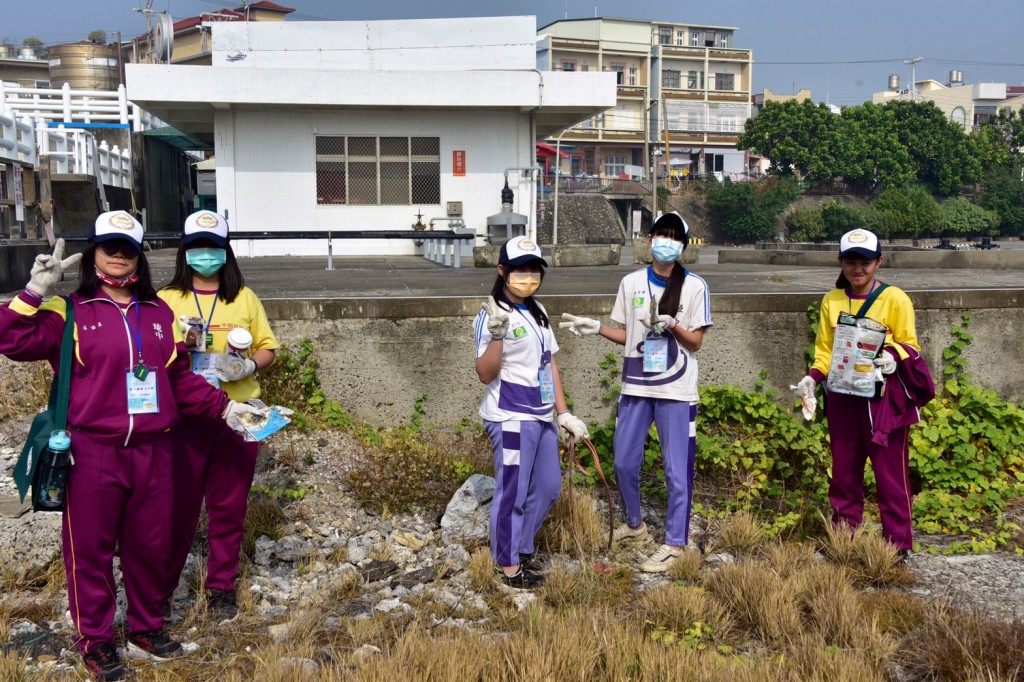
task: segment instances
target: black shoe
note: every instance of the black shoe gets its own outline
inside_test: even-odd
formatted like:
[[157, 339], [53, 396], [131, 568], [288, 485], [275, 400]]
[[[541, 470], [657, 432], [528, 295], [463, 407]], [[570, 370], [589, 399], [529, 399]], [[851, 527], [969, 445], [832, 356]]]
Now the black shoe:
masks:
[[547, 557], [536, 553], [519, 553], [520, 568], [537, 573], [544, 570], [548, 567], [549, 561]]
[[135, 634], [129, 636], [129, 647], [133, 649], [144, 653], [157, 660], [165, 660], [179, 657], [183, 655], [184, 651], [180, 643], [167, 637], [163, 630], [158, 630], [149, 632]]
[[86, 653], [82, 654], [83, 662], [86, 668], [95, 679], [102, 680], [122, 680], [126, 678], [126, 668], [115, 646], [107, 641], [93, 647]]
[[207, 600], [207, 616], [210, 621], [220, 624], [224, 624], [232, 622], [237, 618], [239, 613], [236, 601], [236, 596], [234, 591], [225, 591], [216, 589], [212, 589], [208, 591]]
[[898, 552], [898, 563], [904, 565], [909, 563], [910, 554], [910, 550], [904, 549], [900, 549]]
[[521, 565], [519, 571], [515, 574], [510, 576], [501, 571], [498, 575], [504, 584], [515, 589], [520, 589], [531, 590], [542, 586], [545, 580], [544, 576], [527, 570]]

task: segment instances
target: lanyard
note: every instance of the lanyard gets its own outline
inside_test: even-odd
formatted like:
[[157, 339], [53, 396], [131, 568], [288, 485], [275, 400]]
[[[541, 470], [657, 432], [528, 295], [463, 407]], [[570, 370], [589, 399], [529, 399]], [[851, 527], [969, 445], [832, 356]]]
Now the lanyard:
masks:
[[204, 326], [203, 330], [204, 334], [208, 333], [211, 325], [214, 312], [219, 296], [219, 288], [214, 295], [215, 296], [211, 307], [209, 318], [204, 317], [202, 309], [199, 301], [197, 292], [194, 288], [192, 289], [199, 317], [203, 320]]
[[521, 310], [518, 305], [516, 307], [520, 314], [527, 323], [535, 332], [539, 340], [541, 351], [541, 360], [542, 364], [545, 352], [545, 345], [542, 333], [538, 327], [530, 320], [530, 316], [523, 313], [522, 308]]
[[132, 302], [134, 306], [136, 315], [136, 328], [134, 331], [131, 327], [126, 314], [118, 304], [118, 309], [124, 319], [126, 326], [135, 342], [138, 356], [138, 365], [143, 365], [142, 341], [141, 322], [141, 307], [138, 302], [137, 298], [133, 293]]

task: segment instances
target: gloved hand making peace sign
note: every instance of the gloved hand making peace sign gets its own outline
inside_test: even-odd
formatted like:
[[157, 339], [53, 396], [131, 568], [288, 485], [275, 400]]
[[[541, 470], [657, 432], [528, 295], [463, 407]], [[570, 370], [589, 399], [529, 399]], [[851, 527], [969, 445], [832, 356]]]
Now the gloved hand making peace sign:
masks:
[[493, 339], [500, 340], [504, 338], [507, 332], [509, 324], [509, 317], [507, 313], [499, 307], [492, 296], [489, 296], [487, 300], [481, 304], [481, 308], [487, 313], [488, 317], [487, 324], [488, 330]]
[[62, 239], [57, 239], [53, 254], [41, 254], [37, 256], [30, 272], [30, 282], [25, 286], [27, 290], [42, 299], [46, 297], [50, 289], [61, 281], [63, 272], [78, 264], [82, 257], [81, 253], [71, 255], [67, 259], [63, 258], [66, 242]]

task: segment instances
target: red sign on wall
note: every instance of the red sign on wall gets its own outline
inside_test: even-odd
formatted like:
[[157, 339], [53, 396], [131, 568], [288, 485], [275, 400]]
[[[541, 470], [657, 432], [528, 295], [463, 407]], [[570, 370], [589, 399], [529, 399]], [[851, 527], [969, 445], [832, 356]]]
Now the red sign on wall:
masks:
[[465, 176], [466, 172], [466, 152], [463, 150], [453, 150], [453, 176]]

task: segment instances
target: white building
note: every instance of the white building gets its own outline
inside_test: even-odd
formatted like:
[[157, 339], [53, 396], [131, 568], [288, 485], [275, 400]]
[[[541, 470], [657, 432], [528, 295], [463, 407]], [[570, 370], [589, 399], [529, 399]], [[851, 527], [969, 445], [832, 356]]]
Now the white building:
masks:
[[[536, 70], [535, 19], [531, 16], [513, 17], [351, 22], [212, 23], [212, 66], [127, 64], [128, 98], [198, 139], [213, 142], [216, 156], [217, 205], [235, 230], [337, 232], [372, 230], [408, 230], [422, 212], [424, 222], [448, 215], [449, 202], [460, 202], [465, 225], [485, 235], [487, 216], [498, 213], [506, 169], [536, 166], [535, 142], [616, 104], [615, 74], [542, 72]], [[324, 240], [274, 240], [234, 244], [239, 255], [322, 255], [327, 251]], [[359, 239], [335, 244], [335, 253], [358, 255], [415, 253], [411, 240]], [[509, 182], [516, 195], [515, 211], [529, 216], [531, 234], [535, 229], [535, 174], [509, 171]]]

